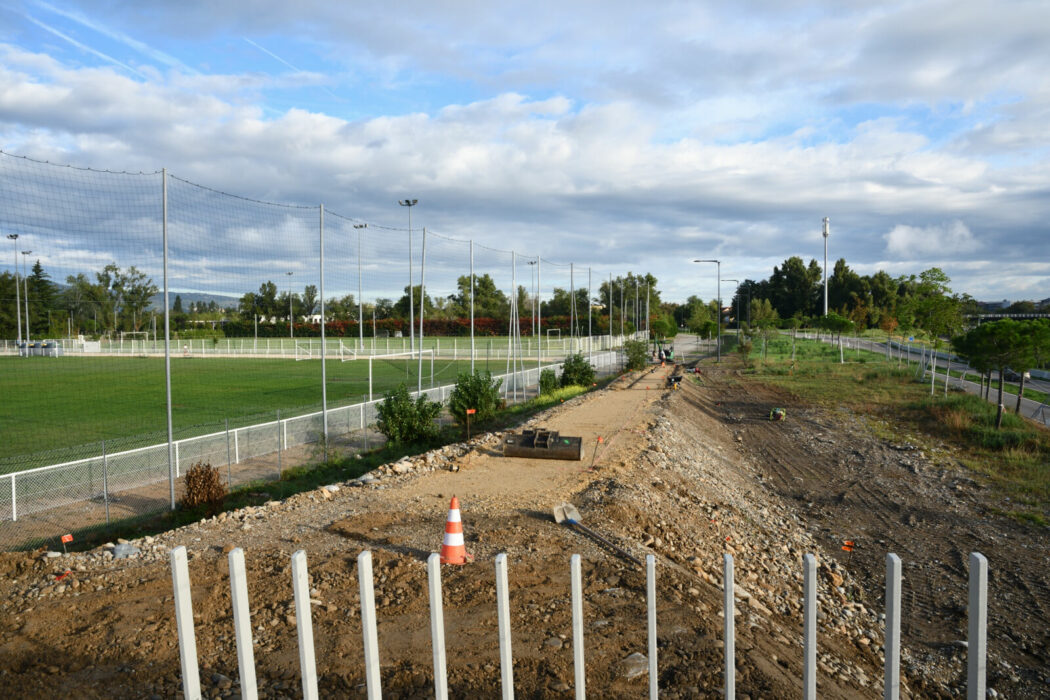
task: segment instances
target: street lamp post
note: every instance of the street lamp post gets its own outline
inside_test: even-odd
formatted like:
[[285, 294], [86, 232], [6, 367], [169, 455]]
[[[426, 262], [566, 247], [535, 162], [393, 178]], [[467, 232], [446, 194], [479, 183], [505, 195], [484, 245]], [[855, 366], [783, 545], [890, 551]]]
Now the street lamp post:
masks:
[[410, 347], [411, 351], [415, 352], [414, 315], [414, 306], [412, 256], [412, 207], [418, 203], [418, 199], [406, 199], [397, 201], [400, 205], [408, 208], [409, 220], [409, 244], [408, 248], [409, 258], [409, 283], [408, 292], [410, 308]]
[[14, 266], [15, 276], [16, 304], [15, 311], [15, 315], [17, 322], [17, 345], [20, 346], [22, 341], [21, 314], [21, 306], [19, 286], [18, 263], [18, 249], [17, 244], [18, 234], [8, 234], [7, 238], [11, 240], [15, 243], [15, 262]]
[[717, 340], [716, 342], [717, 360], [720, 364], [721, 354], [721, 311], [720, 288], [720, 260], [712, 259], [694, 259], [694, 263], [716, 263], [716, 276], [718, 280], [717, 288], [716, 315]]
[[824, 216], [823, 221], [824, 255], [824, 316], [827, 316], [828, 312], [828, 278], [827, 271], [828, 267], [827, 242], [830, 231], [830, 219]]
[[292, 298], [292, 282], [291, 278], [294, 272], [289, 271], [285, 274], [289, 277], [288, 297], [289, 295], [289, 324], [290, 338], [294, 338], [294, 331], [293, 333], [294, 322]]
[[23, 292], [25, 308], [25, 334], [27, 346], [30, 338], [29, 309], [28, 300], [28, 273], [27, 260], [28, 256], [32, 254], [32, 251], [22, 250], [23, 260], [23, 283], [24, 287]]
[[362, 288], [362, 245], [363, 229], [367, 228], [367, 223], [353, 225], [358, 234], [358, 288], [358, 314], [359, 336], [359, 349], [363, 351], [364, 347], [363, 341]]

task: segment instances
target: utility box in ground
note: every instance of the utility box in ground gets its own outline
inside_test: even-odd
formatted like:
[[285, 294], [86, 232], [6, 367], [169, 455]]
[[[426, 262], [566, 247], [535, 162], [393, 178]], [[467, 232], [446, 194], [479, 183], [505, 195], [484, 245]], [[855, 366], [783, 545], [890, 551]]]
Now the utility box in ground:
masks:
[[575, 461], [582, 460], [583, 456], [582, 437], [561, 436], [557, 431], [550, 431], [542, 429], [532, 430], [523, 430], [520, 434], [510, 433], [505, 436], [502, 443], [503, 455], [509, 457], [522, 457], [536, 459], [553, 459]]

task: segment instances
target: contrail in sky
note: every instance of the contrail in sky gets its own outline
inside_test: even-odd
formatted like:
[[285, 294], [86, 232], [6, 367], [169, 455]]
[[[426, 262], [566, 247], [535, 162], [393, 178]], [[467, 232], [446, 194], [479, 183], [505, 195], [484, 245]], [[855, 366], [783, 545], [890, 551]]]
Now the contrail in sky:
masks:
[[[309, 72], [299, 68], [262, 46], [247, 37], [241, 37], [245, 41], [277, 61], [290, 68], [298, 73], [305, 73]], [[326, 87], [322, 85], [317, 85], [328, 94], [335, 99], [342, 101], [342, 98], [339, 97]]]
[[152, 47], [145, 43], [81, 15], [52, 5], [41, 0], [36, 0], [35, 5], [90, 29], [132, 48], [146, 55], [163, 64], [174, 67], [191, 74], [200, 75], [198, 71], [186, 65], [171, 55]]
[[120, 67], [144, 79], [149, 79], [146, 75], [126, 64], [78, 41], [56, 29], [42, 22], [27, 14], [22, 15], [28, 20], [48, 32], [60, 38], [74, 46], [103, 60]]

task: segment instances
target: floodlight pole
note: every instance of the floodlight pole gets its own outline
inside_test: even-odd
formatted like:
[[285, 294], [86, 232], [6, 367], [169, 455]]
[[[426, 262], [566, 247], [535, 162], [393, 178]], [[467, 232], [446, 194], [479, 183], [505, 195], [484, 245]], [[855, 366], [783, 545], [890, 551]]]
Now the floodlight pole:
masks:
[[29, 308], [28, 301], [28, 274], [27, 257], [32, 254], [32, 251], [25, 250], [21, 251], [23, 258], [23, 270], [22, 274], [24, 307], [25, 311], [25, 327], [26, 341], [28, 345], [30, 337]]
[[826, 317], [828, 313], [828, 276], [827, 274], [828, 266], [827, 243], [830, 231], [830, 219], [824, 216], [823, 221], [824, 255], [824, 307], [823, 312]]
[[17, 340], [16, 353], [22, 341], [21, 312], [21, 306], [19, 286], [18, 265], [18, 251], [17, 240], [20, 234], [8, 234], [7, 238], [13, 241], [15, 245], [14, 252], [14, 261], [16, 300], [15, 316], [17, 321]]
[[414, 312], [413, 277], [412, 258], [412, 207], [418, 203], [418, 199], [406, 199], [397, 201], [400, 205], [408, 208], [409, 220], [408, 234], [409, 238], [408, 254], [409, 264], [409, 282], [408, 291], [410, 310], [410, 350], [415, 351]]
[[367, 228], [367, 223], [352, 225], [358, 231], [358, 279], [359, 283], [358, 298], [358, 314], [359, 336], [359, 349], [364, 351], [363, 336], [363, 316], [362, 287], [362, 243], [363, 229]]
[[294, 324], [292, 297], [292, 283], [291, 279], [293, 272], [289, 271], [285, 273], [289, 278], [289, 326], [290, 338], [294, 338], [294, 334], [293, 330]]
[[716, 263], [716, 274], [718, 281], [717, 289], [716, 314], [717, 342], [716, 340], [717, 360], [720, 364], [721, 356], [721, 310], [720, 287], [720, 260], [712, 259], [695, 259], [693, 263]]

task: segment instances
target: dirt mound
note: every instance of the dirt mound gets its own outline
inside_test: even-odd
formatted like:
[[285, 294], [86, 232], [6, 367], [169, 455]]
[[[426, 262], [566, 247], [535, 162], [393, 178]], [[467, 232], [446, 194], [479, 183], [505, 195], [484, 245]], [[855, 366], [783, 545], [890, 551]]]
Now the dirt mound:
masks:
[[[936, 635], [965, 617], [952, 594], [933, 600], [941, 625], [919, 614], [935, 586], [966, 590], [958, 558], [924, 556], [922, 548], [940, 543], [921, 527], [941, 511], [947, 519], [970, 519], [980, 499], [958, 497], [951, 478], [938, 479], [927, 460], [876, 441], [853, 416], [807, 408], [732, 376], [705, 376], [702, 386], [687, 376], [680, 391], [667, 391], [668, 368], [625, 378], [606, 390], [574, 399], [531, 423], [584, 438], [583, 463], [503, 458], [497, 451], [501, 435], [490, 435], [391, 464], [359, 480], [209, 519], [164, 535], [133, 542], [143, 551], [132, 559], [114, 559], [112, 547], [56, 559], [22, 554], [0, 556], [0, 673], [13, 696], [30, 697], [72, 692], [79, 697], [173, 697], [180, 687], [168, 552], [179, 544], [188, 548], [201, 676], [209, 697], [229, 697], [237, 692], [236, 654], [225, 549], [244, 547], [261, 696], [298, 696], [299, 672], [289, 555], [299, 548], [307, 551], [320, 686], [324, 696], [364, 696], [356, 556], [364, 549], [373, 551], [383, 690], [388, 698], [433, 696], [425, 558], [440, 547], [449, 501], [456, 494], [462, 506], [466, 544], [476, 563], [442, 570], [450, 694], [456, 697], [498, 697], [499, 669], [493, 558], [508, 553], [516, 690], [524, 697], [562, 697], [573, 689], [569, 555], [583, 555], [588, 691], [599, 697], [644, 695], [646, 675], [634, 676], [624, 661], [633, 653], [647, 654], [645, 571], [611, 549], [554, 521], [551, 506], [572, 501], [586, 524], [637, 558], [658, 557], [659, 684], [666, 698], [718, 693], [722, 686], [721, 556], [732, 553], [736, 566], [738, 692], [756, 697], [787, 697], [801, 692], [801, 556], [814, 551], [820, 560], [819, 689], [829, 697], [877, 697], [881, 692], [881, 560], [887, 548], [912, 561], [904, 587], [917, 601], [906, 637], [905, 692], [949, 697], [965, 678], [957, 648], [943, 649]], [[989, 643], [993, 685], [1011, 695], [1038, 695], [1045, 672], [1046, 617], [1013, 605], [1036, 597], [1019, 584], [996, 589]], [[1008, 566], [1000, 557], [1018, 554], [986, 515], [968, 531], [995, 538], [993, 573]], [[837, 538], [849, 533], [862, 544], [850, 561], [838, 549]], [[771, 401], [789, 410], [786, 422], [766, 421]], [[1009, 582], [1039, 582], [1021, 567]], [[1005, 649], [1011, 638], [1025, 638], [1028, 648]], [[915, 528], [900, 523], [910, 514], [917, 518]]]

